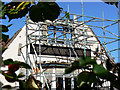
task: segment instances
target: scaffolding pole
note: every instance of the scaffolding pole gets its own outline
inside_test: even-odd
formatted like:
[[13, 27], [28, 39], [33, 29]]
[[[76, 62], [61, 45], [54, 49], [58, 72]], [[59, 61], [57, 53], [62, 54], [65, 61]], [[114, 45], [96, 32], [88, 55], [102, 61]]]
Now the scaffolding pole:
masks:
[[[120, 38], [120, 0], [118, 3], [118, 35]], [[120, 63], [120, 58], [119, 60], [120, 54], [120, 50], [118, 50], [118, 63]], [[118, 41], [118, 48], [120, 48], [120, 41]]]
[[[82, 14], [83, 15], [71, 14], [69, 15], [76, 15], [77, 17], [78, 18], [74, 18], [73, 21], [67, 20], [63, 18], [65, 17], [61, 17], [61, 19], [56, 19], [58, 20], [54, 21], [50, 24], [49, 24], [42, 22], [35, 23], [31, 22], [29, 22], [28, 17], [27, 15], [26, 26], [26, 45], [25, 45], [20, 48], [26, 47], [26, 63], [31, 65], [32, 67], [30, 60], [28, 47], [31, 43], [33, 48], [33, 49], [35, 53], [35, 59], [39, 61], [40, 73], [38, 73], [36, 77], [39, 77], [40, 75], [40, 78], [43, 77], [48, 88], [49, 90], [49, 87], [46, 79], [44, 70], [42, 68], [42, 64], [41, 66], [42, 60], [41, 60], [43, 57], [48, 58], [55, 58], [56, 60], [60, 59], [69, 60], [70, 63], [67, 63], [71, 65], [73, 61], [78, 59], [79, 58], [75, 50], [76, 46], [77, 47], [84, 49], [84, 56], [86, 56], [86, 51], [89, 47], [90, 49], [92, 48], [88, 45], [97, 44], [101, 44], [100, 42], [94, 41], [90, 39], [96, 37], [100, 38], [104, 38], [104, 40], [103, 44], [105, 48], [109, 54], [112, 58], [113, 61], [114, 59], [110, 52], [114, 51], [119, 50], [119, 49], [120, 48], [109, 51], [106, 45], [117, 41], [120, 40], [119, 38], [120, 36], [113, 33], [105, 29], [106, 28], [115, 24], [118, 23], [118, 20], [114, 20], [104, 19], [104, 15], [103, 18], [92, 17], [90, 16], [85, 16], [83, 13], [83, 0], [81, 0]], [[69, 58], [59, 57], [55, 56], [51, 57], [43, 56], [41, 54], [41, 45], [56, 46], [70, 47], [69, 50]], [[103, 36], [95, 35], [93, 32], [92, 34], [94, 35], [89, 35], [88, 31], [92, 32], [89, 29], [89, 26], [93, 27], [100, 28], [103, 30]], [[90, 25], [85, 25], [86, 23], [91, 22], [97, 21], [96, 19], [100, 19], [98, 21], [103, 21], [103, 25], [102, 27], [98, 26]], [[115, 36], [117, 37], [109, 37], [105, 36], [105, 32], [107, 32]], [[39, 56], [34, 45], [34, 43], [39, 45]], [[104, 21], [110, 21], [115, 23], [113, 23], [105, 26], [104, 23]], [[106, 43], [107, 40], [105, 39], [116, 39], [113, 41], [109, 41], [111, 42]], [[46, 33], [50, 32], [50, 34], [44, 35], [41, 33], [45, 31]], [[42, 26], [47, 25], [47, 29], [48, 27], [50, 28], [48, 30], [42, 27]], [[82, 22], [76, 21], [78, 22], [74, 21], [77, 20], [82, 17]], [[90, 19], [85, 21], [84, 18], [85, 17], [91, 18]], [[28, 24], [36, 25], [36, 28], [35, 28]], [[72, 55], [72, 50], [75, 56], [73, 59]], [[26, 77], [28, 77], [28, 71], [26, 71]], [[33, 31], [30, 33], [28, 33], [28, 30]], [[49, 26], [53, 26], [55, 28], [52, 28]], [[68, 30], [68, 31], [64, 29], [67, 28]], [[61, 34], [56, 34], [58, 32]], [[37, 35], [33, 35], [36, 33], [37, 33]], [[92, 49], [91, 52], [94, 52]], [[60, 40], [61, 42], [58, 41]], [[65, 43], [60, 43], [63, 42]], [[29, 43], [28, 41], [29, 39]], [[74, 45], [73, 43], [74, 41]], [[82, 28], [79, 28], [80, 27]], [[62, 37], [64, 38], [61, 38]], [[88, 40], [89, 39], [91, 40]], [[23, 57], [24, 59], [24, 56]], [[56, 76], [56, 73], [55, 74]]]
[[[28, 35], [27, 37], [28, 33], [28, 16], [27, 14], [26, 21], [26, 62], [28, 65]], [[28, 79], [28, 70], [26, 68], [26, 79]]]

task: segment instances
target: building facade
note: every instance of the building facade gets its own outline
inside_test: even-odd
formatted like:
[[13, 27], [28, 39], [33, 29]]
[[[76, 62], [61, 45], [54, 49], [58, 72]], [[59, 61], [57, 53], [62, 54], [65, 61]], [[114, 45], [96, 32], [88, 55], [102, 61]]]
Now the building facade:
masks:
[[[7, 44], [8, 49], [2, 54], [3, 60], [10, 58], [14, 60], [25, 62], [29, 64], [32, 68], [32, 70], [26, 70], [21, 68], [18, 72], [22, 72], [28, 76], [32, 73], [36, 78], [36, 79], [41, 81], [43, 83], [42, 87], [46, 86], [45, 85], [45, 82], [49, 82], [52, 88], [59, 90], [62, 90], [64, 87], [66, 90], [70, 89], [74, 89], [77, 88], [76, 83], [76, 77], [81, 70], [77, 70], [73, 72], [70, 74], [64, 75], [65, 68], [69, 66], [76, 60], [83, 56], [88, 56], [92, 58], [96, 56], [95, 52], [100, 53], [99, 57], [97, 59], [97, 63], [99, 64], [104, 63], [104, 68], [105, 66], [106, 68], [105, 63], [108, 58], [113, 62], [96, 36], [90, 27], [86, 25], [82, 22], [76, 20], [77, 16], [73, 14], [73, 20], [68, 20], [56, 19], [56, 20], [52, 22], [48, 20], [45, 21], [47, 22], [39, 22], [37, 23], [30, 20], [28, 16], [26, 23], [26, 24], [22, 29], [18, 30], [15, 34]], [[8, 83], [2, 75], [0, 75], [0, 76], [4, 78], [0, 81], [6, 84], [8, 84], [14, 86], [18, 86], [18, 83]], [[2, 70], [7, 70], [7, 67], [1, 67]], [[110, 85], [109, 81], [104, 85], [109, 86], [111, 86]]]

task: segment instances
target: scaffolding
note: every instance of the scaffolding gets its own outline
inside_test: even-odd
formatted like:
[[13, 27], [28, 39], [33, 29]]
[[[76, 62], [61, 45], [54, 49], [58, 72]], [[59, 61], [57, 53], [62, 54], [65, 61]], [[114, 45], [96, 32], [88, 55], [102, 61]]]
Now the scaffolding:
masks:
[[[20, 48], [22, 48], [26, 47], [26, 57], [23, 56], [26, 62], [27, 63], [31, 65], [31, 67], [33, 67], [31, 71], [26, 71], [27, 78], [30, 73], [39, 77], [40, 80], [44, 80], [48, 88], [49, 88], [49, 86], [47, 82], [46, 76], [49, 75], [53, 74], [53, 76], [59, 75], [63, 75], [64, 78], [65, 76], [61, 73], [51, 72], [53, 73], [44, 72], [49, 68], [53, 68], [51, 69], [58, 68], [66, 68], [66, 67], [71, 65], [72, 62], [76, 60], [81, 56], [91, 56], [91, 58], [95, 57], [90, 55], [92, 54], [90, 53], [95, 54], [93, 53], [97, 51], [91, 49], [95, 43], [98, 47], [99, 51], [101, 51], [102, 52], [98, 60], [104, 60], [101, 62], [105, 62], [106, 58], [109, 58], [112, 64], [114, 64], [115, 63], [114, 58], [111, 53], [113, 51], [119, 50], [117, 49], [111, 50], [109, 51], [107, 47], [107, 45], [118, 41], [119, 40], [120, 40], [119, 36], [112, 32], [106, 29], [108, 27], [114, 25], [118, 23], [118, 20], [112, 20], [101, 18], [95, 17], [76, 14], [74, 14], [70, 13], [70, 17], [74, 17], [73, 18], [68, 20], [65, 16], [65, 12], [62, 12], [63, 17], [59, 16], [60, 17], [52, 22], [48, 20], [45, 21], [47, 22], [39, 22], [37, 23], [30, 20], [29, 16], [27, 16], [26, 23], [26, 45]], [[105, 36], [99, 36], [94, 33], [93, 29], [90, 28], [99, 28], [103, 31], [103, 35]], [[91, 23], [94, 22], [102, 22], [103, 24], [102, 28], [101, 26], [90, 25], [89, 22]], [[108, 37], [105, 35], [105, 31], [106, 32], [115, 36], [116, 37]], [[35, 67], [41, 69], [37, 72], [36, 70], [36, 73], [33, 73]], [[109, 22], [113, 22], [112, 23], [105, 26], [104, 23], [105, 21]], [[78, 74], [75, 73], [73, 73], [68, 76], [73, 77], [74, 77]], [[104, 40], [103, 42], [99, 42], [101, 41], [97, 38], [103, 38]], [[110, 42], [106, 42], [106, 39], [110, 39], [111, 40]], [[84, 20], [83, 22], [83, 18], [88, 18], [88, 20]], [[54, 59], [52, 60], [47, 60], [49, 59]], [[81, 19], [82, 17], [82, 21]]]

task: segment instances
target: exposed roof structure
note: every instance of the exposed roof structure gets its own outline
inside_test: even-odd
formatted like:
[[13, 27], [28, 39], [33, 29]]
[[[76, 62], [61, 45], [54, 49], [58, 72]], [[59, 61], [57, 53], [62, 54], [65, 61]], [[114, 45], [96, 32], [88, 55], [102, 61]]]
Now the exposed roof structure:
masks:
[[[98, 57], [97, 60], [101, 60], [102, 63], [106, 62], [107, 59], [111, 60], [110, 61], [110, 63], [115, 64], [114, 58], [111, 57], [109, 53], [105, 48], [101, 42], [98, 38], [98, 37], [94, 32], [90, 26], [85, 24], [94, 20], [99, 19], [101, 20], [101, 18], [90, 17], [88, 18], [93, 18], [84, 22], [80, 21], [76, 21], [79, 19], [84, 15], [71, 14], [73, 17], [74, 18], [69, 20], [64, 17], [61, 17], [52, 22], [48, 20], [49, 21], [41, 22], [37, 22], [39, 23], [33, 22], [27, 16], [26, 24], [22, 29], [18, 30], [8, 42], [6, 46], [9, 50], [4, 53], [3, 57], [6, 58], [12, 58], [16, 60], [22, 60], [30, 64], [33, 69], [30, 71], [28, 71], [37, 77], [37, 74], [39, 75], [43, 75], [43, 78], [46, 80], [44, 76], [47, 72], [49, 76], [49, 72], [53, 76], [52, 79], [55, 79], [54, 75], [55, 76], [59, 76], [63, 74], [63, 71], [66, 67], [71, 65], [72, 63], [73, 62], [79, 58], [78, 56], [82, 56], [87, 55], [92, 57], [90, 58], [93, 58], [92, 55], [95, 56], [94, 53], [96, 48], [99, 47], [100, 47], [100, 51], [102, 52], [101, 57]], [[39, 73], [36, 74], [36, 72], [33, 70], [39, 68]], [[76, 75], [72, 77], [75, 77], [78, 73], [74, 72], [76, 73], [70, 75]], [[112, 20], [104, 19], [107, 21], [111, 21]], [[11, 51], [13, 53], [14, 51], [14, 56], [12, 53], [11, 55]], [[108, 27], [110, 25], [108, 25], [104, 27]], [[56, 70], [54, 69], [55, 67], [56, 69]], [[28, 73], [26, 74], [25, 72], [26, 76]], [[31, 52], [32, 50], [32, 54]], [[68, 54], [69, 52], [69, 56]]]
[[[100, 45], [104, 51], [109, 59], [110, 59], [111, 62], [112, 62], [112, 64], [115, 64], [115, 63], [113, 59], [114, 59], [109, 56], [108, 52], [105, 49], [99, 40], [98, 37], [95, 34], [92, 29], [89, 27], [90, 30], [92, 34], [94, 35], [93, 37], [95, 37], [97, 41]], [[19, 30], [13, 35], [13, 37], [7, 42], [6, 47], [8, 47], [16, 37], [22, 29]], [[62, 25], [66, 27], [68, 27], [68, 26], [66, 26], [67, 24], [64, 23], [64, 24], [59, 24], [59, 23], [64, 22], [64, 20], [60, 19], [60, 22], [59, 22], [59, 19], [55, 21], [54, 23], [56, 23], [56, 21], [58, 21], [58, 23], [59, 25]], [[89, 22], [93, 20], [96, 18], [92, 17], [93, 19], [90, 20], [85, 22], [86, 23]], [[80, 25], [84, 24], [81, 22], [80, 24], [79, 23], [77, 27]], [[47, 25], [43, 23], [43, 25]], [[76, 20], [76, 19], [73, 19], [73, 20]], [[74, 24], [72, 20], [72, 23]], [[48, 25], [49, 26], [51, 22]], [[98, 20], [99, 18], [97, 18]], [[108, 22], [109, 20], [107, 20]], [[79, 18], [82, 16], [79, 17]], [[32, 22], [29, 22], [32, 23]], [[73, 14], [74, 15], [74, 14]], [[65, 20], [66, 21], [66, 20]], [[82, 23], [82, 24], [81, 23]]]

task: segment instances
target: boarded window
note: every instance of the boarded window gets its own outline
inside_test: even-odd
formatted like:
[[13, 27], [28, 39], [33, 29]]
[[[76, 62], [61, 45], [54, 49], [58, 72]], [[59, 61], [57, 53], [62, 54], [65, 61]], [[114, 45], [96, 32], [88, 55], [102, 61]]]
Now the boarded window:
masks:
[[[65, 47], [53, 46], [41, 45], [41, 55], [50, 55], [61, 56], [65, 56], [69, 57], [70, 56], [70, 52], [71, 50], [71, 55], [72, 57], [76, 57], [75, 53], [74, 53], [72, 48], [68, 47]], [[78, 57], [83, 56], [84, 56], [84, 49], [76, 48], [74, 48], [75, 52], [77, 53]], [[38, 55], [39, 53], [39, 45], [38, 44], [34, 44], [36, 52], [37, 52]], [[86, 56], [91, 56], [91, 50], [90, 49], [86, 49]], [[31, 44], [30, 47], [30, 54], [35, 54], [33, 48]]]

